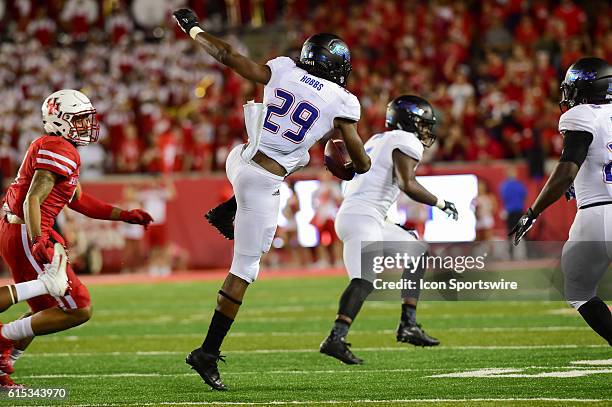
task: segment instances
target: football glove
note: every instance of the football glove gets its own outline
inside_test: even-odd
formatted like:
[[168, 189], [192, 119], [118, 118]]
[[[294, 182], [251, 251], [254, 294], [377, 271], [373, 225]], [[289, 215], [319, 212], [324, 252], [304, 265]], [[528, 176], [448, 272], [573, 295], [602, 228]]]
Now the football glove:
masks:
[[153, 220], [150, 214], [140, 209], [135, 209], [127, 211], [125, 210], [120, 213], [119, 218], [121, 221], [132, 224], [138, 224], [143, 225], [146, 230], [148, 226]]
[[47, 246], [49, 243], [48, 238], [41, 236], [37, 236], [32, 239], [32, 254], [35, 260], [42, 264], [47, 264], [52, 262], [52, 258], [47, 250]]
[[566, 202], [567, 201], [571, 201], [571, 200], [576, 198], [575, 189], [573, 183], [567, 190], [565, 193]]
[[444, 201], [444, 206], [440, 209], [447, 214], [448, 217], [452, 217], [453, 220], [458, 220], [458, 212], [456, 208], [454, 203], [446, 201]]
[[513, 237], [513, 244], [516, 246], [524, 236], [535, 223], [537, 219], [537, 215], [535, 215], [533, 211], [530, 207], [525, 215], [524, 214], [513, 228], [508, 235], [509, 237]]
[[183, 8], [185, 9], [179, 9], [173, 12], [173, 16], [179, 26], [185, 33], [189, 35], [190, 29], [199, 25], [198, 19], [196, 15], [192, 10]]

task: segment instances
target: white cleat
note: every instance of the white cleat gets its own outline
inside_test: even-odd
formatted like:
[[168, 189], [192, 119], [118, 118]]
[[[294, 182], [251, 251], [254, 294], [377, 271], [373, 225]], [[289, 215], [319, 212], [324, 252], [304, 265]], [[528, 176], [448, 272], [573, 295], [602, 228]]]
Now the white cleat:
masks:
[[66, 272], [67, 260], [67, 256], [64, 248], [60, 243], [55, 243], [54, 248], [54, 253], [52, 262], [44, 265], [44, 271], [37, 278], [42, 281], [46, 287], [49, 294], [55, 297], [60, 297], [64, 295], [68, 287], [68, 280]]

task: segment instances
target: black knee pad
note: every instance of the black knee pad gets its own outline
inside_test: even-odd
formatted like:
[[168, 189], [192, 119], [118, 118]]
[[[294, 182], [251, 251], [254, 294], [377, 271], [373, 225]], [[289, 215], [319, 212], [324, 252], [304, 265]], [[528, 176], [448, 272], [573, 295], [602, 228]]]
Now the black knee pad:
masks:
[[361, 308], [365, 300], [374, 288], [372, 283], [366, 280], [357, 278], [351, 280], [349, 284], [343, 293], [340, 299], [338, 314], [347, 316], [353, 321]]

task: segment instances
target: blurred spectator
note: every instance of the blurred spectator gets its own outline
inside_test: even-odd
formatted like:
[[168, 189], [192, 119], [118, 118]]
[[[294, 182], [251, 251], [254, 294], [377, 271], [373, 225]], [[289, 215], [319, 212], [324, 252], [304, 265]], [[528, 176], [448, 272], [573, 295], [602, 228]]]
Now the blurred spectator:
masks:
[[80, 42], [86, 41], [91, 27], [95, 24], [99, 16], [99, 9], [100, 5], [94, 0], [67, 0], [61, 13], [61, 18], [67, 29], [71, 33], [73, 40]]
[[513, 228], [525, 211], [525, 202], [527, 195], [526, 187], [523, 182], [517, 179], [516, 169], [512, 166], [507, 166], [507, 177], [500, 186], [499, 190], [499, 194], [502, 200], [503, 206], [505, 211], [506, 221], [508, 232]]
[[320, 184], [313, 196], [313, 206], [315, 209], [315, 214], [311, 222], [317, 229], [319, 236], [319, 243], [316, 248], [317, 260], [317, 266], [322, 267], [337, 266], [342, 264], [342, 246], [335, 231], [334, 222], [336, 215], [342, 201], [342, 193], [338, 181], [326, 170], [321, 170], [319, 178]]
[[154, 220], [150, 225], [145, 233], [149, 249], [147, 266], [149, 274], [153, 276], [165, 276], [170, 274], [172, 270], [172, 261], [169, 243], [168, 229], [166, 221], [167, 211], [167, 203], [173, 199], [176, 193], [174, 186], [170, 177], [163, 180], [153, 182], [147, 189], [143, 190], [138, 193], [138, 198], [142, 203], [143, 209], [151, 215]]
[[497, 200], [494, 193], [491, 192], [486, 181], [479, 179], [478, 182], [478, 194], [472, 203], [472, 206], [475, 213], [476, 221], [476, 240], [483, 241], [488, 241], [493, 239], [493, 232], [495, 221], [494, 216], [497, 210]]
[[[516, 167], [507, 166], [507, 176], [500, 186], [499, 192], [504, 208], [503, 215], [506, 221], [507, 232], [509, 233], [525, 212], [525, 202], [527, 195], [527, 190], [525, 184], [521, 181], [517, 179]], [[511, 259], [517, 259], [526, 257], [526, 247], [523, 242], [516, 248], [510, 240], [508, 243], [508, 252]]]
[[467, 100], [474, 95], [474, 88], [472, 84], [468, 82], [468, 70], [465, 66], [460, 68], [452, 84], [448, 88], [448, 94], [452, 100], [452, 105], [451, 110], [453, 118], [460, 118], [464, 110]]
[[283, 267], [297, 267], [304, 266], [309, 263], [306, 259], [306, 250], [300, 244], [298, 238], [298, 226], [296, 216], [300, 209], [299, 205], [299, 201], [294, 189], [294, 184], [290, 181], [288, 184], [290, 192], [290, 195], [282, 212], [283, 217], [286, 219], [286, 223], [281, 228], [279, 225], [279, 236], [282, 240], [283, 248], [285, 248], [288, 253], [289, 261], [283, 262]]
[[[122, 254], [122, 266], [121, 273], [135, 273], [144, 270], [145, 258], [143, 247], [145, 230], [141, 225], [125, 223], [121, 222], [118, 227], [120, 232], [124, 239], [124, 244]], [[138, 200], [138, 195], [136, 189], [132, 186], [124, 188], [122, 208], [131, 209], [142, 207], [142, 203]]]
[[106, 154], [104, 149], [100, 143], [90, 143], [89, 145], [78, 148], [81, 159], [80, 178], [85, 180], [98, 178], [104, 175], [105, 171]]

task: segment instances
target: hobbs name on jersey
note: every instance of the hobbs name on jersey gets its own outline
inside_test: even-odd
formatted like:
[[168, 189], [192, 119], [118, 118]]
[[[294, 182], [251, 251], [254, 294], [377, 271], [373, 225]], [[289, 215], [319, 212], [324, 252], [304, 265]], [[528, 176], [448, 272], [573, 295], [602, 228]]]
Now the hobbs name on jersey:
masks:
[[323, 88], [324, 84], [313, 78], [306, 75], [304, 75], [300, 80], [300, 81], [312, 86], [313, 87], [317, 90], [319, 91]]

